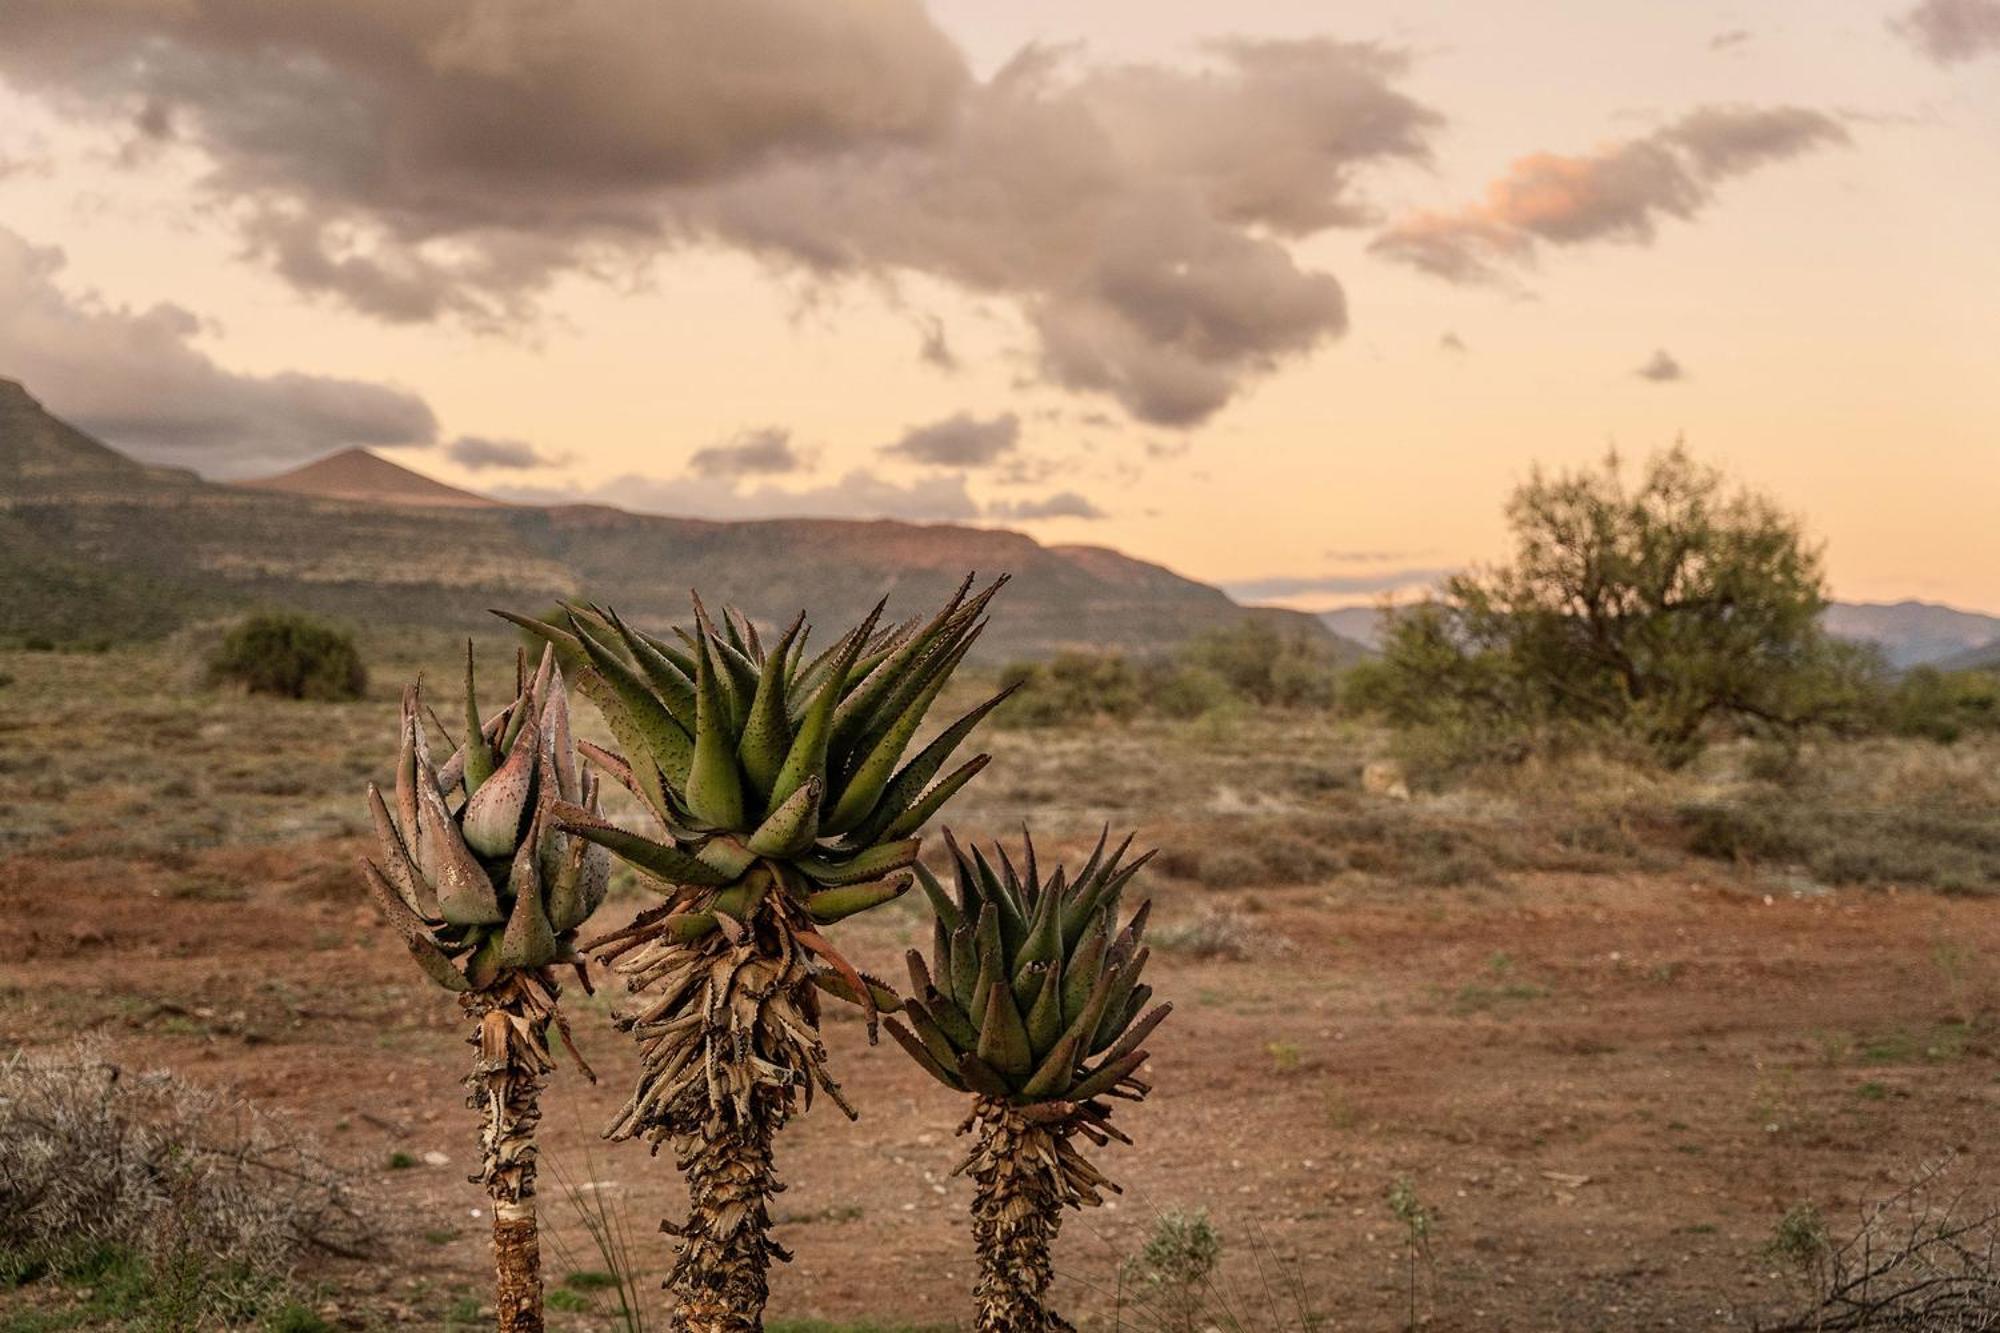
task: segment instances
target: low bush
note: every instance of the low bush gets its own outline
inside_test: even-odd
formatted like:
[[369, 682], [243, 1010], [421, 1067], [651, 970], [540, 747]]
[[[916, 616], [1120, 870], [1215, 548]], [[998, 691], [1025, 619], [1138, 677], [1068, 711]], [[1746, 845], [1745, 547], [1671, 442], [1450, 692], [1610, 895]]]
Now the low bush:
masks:
[[239, 685], [253, 693], [300, 700], [337, 701], [361, 699], [367, 687], [367, 672], [351, 635], [311, 618], [293, 614], [262, 614], [250, 617], [230, 630], [210, 664], [210, 679]]
[[332, 1165], [311, 1141], [244, 1102], [172, 1076], [120, 1067], [95, 1044], [82, 1043], [52, 1052], [18, 1052], [0, 1063], [0, 1283], [20, 1285], [46, 1278], [92, 1287], [94, 1301], [122, 1291], [120, 1313], [148, 1328], [234, 1327], [286, 1308], [289, 1276], [296, 1261], [311, 1250], [361, 1256], [376, 1245], [370, 1212], [345, 1171]]
[[1334, 659], [1327, 646], [1299, 637], [1287, 637], [1260, 621], [1246, 620], [1236, 627], [1210, 631], [1189, 642], [1171, 659], [1137, 662], [1117, 654], [1066, 653], [1046, 663], [1015, 663], [1003, 673], [1002, 684], [1020, 686], [1016, 694], [996, 715], [996, 724], [1021, 727], [1042, 727], [1094, 721], [1124, 722], [1147, 715], [1187, 721], [1246, 706], [1325, 710], [1334, 703], [1336, 674]]

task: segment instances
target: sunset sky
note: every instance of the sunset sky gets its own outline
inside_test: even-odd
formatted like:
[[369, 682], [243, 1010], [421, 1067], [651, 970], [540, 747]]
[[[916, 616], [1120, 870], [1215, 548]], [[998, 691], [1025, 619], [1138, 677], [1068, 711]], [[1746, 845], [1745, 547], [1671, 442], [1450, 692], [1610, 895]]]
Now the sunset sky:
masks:
[[502, 496], [719, 516], [811, 513], [1008, 524], [1046, 541], [1111, 545], [1256, 598], [1313, 607], [1353, 603], [1504, 552], [1501, 501], [1532, 467], [1647, 453], [1676, 439], [1794, 508], [1826, 543], [1834, 593], [1851, 601], [1919, 597], [2000, 613], [2000, 0], [1759, 0], [1755, 3], [1155, 0], [0, 0], [0, 373], [127, 452], [225, 478], [269, 473], [359, 443], [444, 479]]

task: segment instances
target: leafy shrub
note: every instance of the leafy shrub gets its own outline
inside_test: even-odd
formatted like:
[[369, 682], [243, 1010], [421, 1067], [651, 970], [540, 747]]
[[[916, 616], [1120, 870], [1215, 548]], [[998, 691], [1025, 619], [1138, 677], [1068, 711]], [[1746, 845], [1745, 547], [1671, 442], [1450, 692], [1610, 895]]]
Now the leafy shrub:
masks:
[[2000, 730], [2000, 675], [1982, 671], [1945, 671], [1922, 665], [1905, 673], [1889, 690], [1885, 705], [1887, 730], [1902, 735], [1952, 743], [1971, 733]]
[[1016, 663], [1003, 672], [1002, 684], [1022, 686], [995, 718], [1002, 725], [1034, 727], [1098, 720], [1125, 722], [1148, 713], [1182, 721], [1211, 716], [1239, 704], [1293, 708], [1329, 708], [1335, 699], [1335, 666], [1329, 650], [1304, 638], [1287, 638], [1261, 621], [1247, 620], [1234, 628], [1211, 631], [1188, 643], [1174, 659], [1137, 663], [1117, 654], [1066, 653], [1047, 663]]
[[293, 614], [260, 614], [247, 619], [231, 629], [209, 666], [212, 679], [239, 684], [252, 693], [304, 700], [336, 701], [360, 699], [366, 691], [367, 673], [351, 635], [310, 618]]

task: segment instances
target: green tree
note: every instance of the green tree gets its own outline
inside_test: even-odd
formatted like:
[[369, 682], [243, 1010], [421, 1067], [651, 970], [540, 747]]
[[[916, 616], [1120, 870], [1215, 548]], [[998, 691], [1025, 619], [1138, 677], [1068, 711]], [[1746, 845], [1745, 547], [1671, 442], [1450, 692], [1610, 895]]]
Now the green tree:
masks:
[[1391, 620], [1381, 661], [1360, 681], [1359, 696], [1403, 724], [1452, 727], [1477, 738], [1532, 736], [1541, 729], [1609, 729], [1642, 740], [1671, 763], [1689, 759], [1715, 729], [1735, 725], [1789, 728], [1817, 719], [1842, 694], [1824, 682], [1846, 670], [1818, 624], [1825, 597], [1819, 550], [1772, 500], [1729, 483], [1678, 446], [1650, 460], [1635, 485], [1614, 453], [1595, 469], [1533, 477], [1512, 496], [1507, 512], [1516, 547], [1509, 563], [1448, 578], [1434, 599]]

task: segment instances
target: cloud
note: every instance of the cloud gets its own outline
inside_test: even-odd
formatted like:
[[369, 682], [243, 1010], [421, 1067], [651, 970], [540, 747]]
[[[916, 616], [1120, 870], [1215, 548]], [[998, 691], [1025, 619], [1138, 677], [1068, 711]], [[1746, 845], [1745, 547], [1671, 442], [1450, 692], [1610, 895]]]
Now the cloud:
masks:
[[1321, 594], [1349, 595], [1384, 592], [1419, 585], [1429, 585], [1457, 571], [1452, 569], [1424, 567], [1391, 569], [1374, 574], [1309, 576], [1275, 576], [1222, 584], [1223, 590], [1238, 601], [1257, 601]]
[[1580, 156], [1540, 152], [1515, 160], [1505, 175], [1488, 186], [1485, 200], [1455, 212], [1418, 214], [1404, 219], [1375, 237], [1371, 251], [1454, 282], [1496, 281], [1506, 266], [1531, 262], [1541, 245], [1567, 246], [1598, 241], [1650, 244], [1662, 219], [1690, 220], [1713, 201], [1714, 188], [1722, 181], [1821, 147], [1849, 142], [1847, 132], [1830, 115], [1800, 107], [1704, 106], [1643, 138], [1612, 144]]
[[[723, 245], [819, 281], [920, 274], [1014, 304], [1032, 332], [1037, 372], [1051, 385], [1110, 397], [1148, 423], [1186, 425], [1210, 417], [1250, 382], [1346, 331], [1345, 293], [1333, 275], [1301, 267], [1286, 242], [1331, 228], [1373, 223], [1357, 181], [1373, 165], [1424, 160], [1439, 117], [1400, 90], [1407, 61], [1386, 48], [1324, 40], [1215, 42], [1189, 66], [1085, 65], [1068, 53], [1032, 46], [982, 81], [915, 0], [483, 0], [479, 5], [346, 0], [10, 0], [0, 11], [0, 78], [83, 119], [122, 125], [135, 140], [166, 134], [207, 157], [202, 193], [241, 228], [247, 248], [293, 284], [391, 321], [457, 318], [509, 328], [562, 273], [620, 272], [679, 246]], [[929, 338], [924, 353], [940, 362], [950, 348]]]
[[1684, 367], [1666, 349], [1656, 349], [1652, 356], [1634, 371], [1638, 377], [1656, 383], [1678, 382], [1688, 377]]
[[265, 375], [235, 373], [220, 366], [195, 344], [203, 324], [193, 312], [172, 303], [136, 309], [66, 292], [55, 281], [66, 261], [60, 248], [39, 247], [0, 226], [0, 373], [19, 380], [67, 421], [147, 460], [194, 467], [213, 477], [248, 476], [272, 471], [340, 447], [427, 444], [435, 439], [439, 423], [424, 399], [390, 385], [288, 371]]
[[964, 412], [951, 417], [910, 429], [898, 440], [882, 447], [881, 452], [929, 465], [958, 468], [985, 467], [996, 463], [1016, 449], [1022, 431], [1017, 414], [1008, 413], [982, 421]]
[[1712, 51], [1722, 51], [1732, 49], [1748, 43], [1753, 37], [1752, 31], [1742, 28], [1734, 28], [1717, 33], [1708, 41], [1708, 49]]
[[1108, 517], [1106, 512], [1089, 499], [1074, 491], [1063, 491], [1038, 500], [998, 501], [989, 504], [985, 511], [988, 516], [1026, 521], [1065, 518], [1096, 520]]
[[1968, 61], [1990, 52], [2000, 52], [2000, 0], [1926, 0], [1892, 22], [1892, 27], [1935, 64], [1947, 65]]
[[932, 476], [901, 485], [859, 468], [826, 485], [791, 491], [764, 483], [747, 490], [736, 481], [705, 478], [659, 479], [629, 473], [593, 487], [549, 488], [496, 488], [495, 496], [523, 503], [544, 504], [594, 503], [643, 512], [725, 519], [749, 519], [783, 517], [887, 518], [918, 522], [978, 519], [982, 511], [966, 490], [964, 474]]
[[1468, 351], [1467, 345], [1461, 337], [1454, 332], [1448, 331], [1441, 336], [1438, 344], [1441, 351], [1464, 356]]
[[690, 457], [688, 467], [692, 475], [714, 479], [733, 479], [756, 475], [776, 475], [805, 471], [811, 466], [811, 459], [792, 444], [789, 431], [777, 426], [741, 432], [731, 443], [702, 448]]
[[460, 465], [474, 471], [491, 470], [524, 470], [554, 465], [561, 460], [544, 454], [529, 443], [516, 440], [464, 436], [451, 441], [444, 449], [446, 456]]

